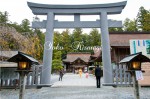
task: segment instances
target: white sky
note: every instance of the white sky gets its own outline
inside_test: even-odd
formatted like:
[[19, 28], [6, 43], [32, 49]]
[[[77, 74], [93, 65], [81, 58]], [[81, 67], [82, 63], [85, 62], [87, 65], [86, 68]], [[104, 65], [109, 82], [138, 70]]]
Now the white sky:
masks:
[[[125, 18], [129, 18], [131, 19], [136, 18], [138, 11], [141, 6], [144, 6], [145, 9], [150, 10], [150, 0], [0, 0], [0, 10], [1, 12], [8, 11], [10, 16], [9, 15], [9, 19], [13, 22], [16, 22], [20, 24], [23, 19], [30, 19], [28, 20], [32, 21], [34, 16], [31, 11], [27, 5], [27, 1], [36, 3], [51, 4], [93, 4], [110, 3], [125, 1], [128, 1], [126, 6], [122, 12], [122, 13], [118, 15], [108, 16], [109, 19], [120, 20], [124, 21]], [[100, 17], [96, 16], [92, 18], [90, 17], [88, 17], [88, 20], [94, 20]], [[56, 19], [67, 19], [69, 18], [56, 17]], [[45, 17], [37, 16], [42, 20], [47, 18]], [[81, 20], [87, 18], [82, 17], [81, 16]], [[92, 19], [89, 19], [90, 18]]]

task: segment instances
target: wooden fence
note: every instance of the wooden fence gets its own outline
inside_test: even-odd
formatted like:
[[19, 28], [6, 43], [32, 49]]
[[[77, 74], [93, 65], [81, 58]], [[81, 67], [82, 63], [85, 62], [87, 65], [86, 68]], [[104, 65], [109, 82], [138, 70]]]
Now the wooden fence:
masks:
[[118, 67], [117, 65], [113, 71], [114, 76], [113, 74], [114, 80], [114, 84], [118, 86], [132, 86], [132, 78], [130, 73], [125, 71], [129, 70], [128, 69], [127, 65], [125, 64], [119, 64]]
[[[117, 65], [113, 71], [114, 83], [114, 85], [119, 86], [130, 86], [134, 85], [132, 83], [132, 78], [130, 73], [125, 71], [129, 68], [124, 64], [119, 64], [118, 67]], [[31, 68], [33, 72], [30, 72], [26, 77], [26, 87], [32, 88], [33, 87], [38, 87], [36, 86], [40, 85], [42, 66], [43, 65], [33, 65], [35, 66], [31, 66], [33, 67]], [[10, 79], [12, 78], [6, 79], [1, 79], [0, 77], [0, 83], [1, 87], [0, 88], [14, 88], [19, 86], [19, 78], [17, 79]]]
[[[31, 69], [33, 71], [29, 73], [26, 77], [26, 87], [30, 87], [28, 88], [33, 87], [38, 87], [36, 86], [40, 85], [40, 81], [42, 68], [42, 65], [33, 65]], [[19, 87], [19, 75], [17, 79], [8, 78], [10, 79], [4, 79], [0, 78], [0, 86], [1, 84], [0, 88], [12, 88]]]

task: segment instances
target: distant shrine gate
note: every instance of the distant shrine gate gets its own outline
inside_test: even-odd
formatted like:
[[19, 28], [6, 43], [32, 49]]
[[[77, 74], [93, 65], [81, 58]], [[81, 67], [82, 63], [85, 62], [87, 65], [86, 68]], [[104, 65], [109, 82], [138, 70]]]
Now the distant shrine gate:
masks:
[[[113, 76], [111, 62], [110, 48], [109, 35], [108, 28], [111, 27], [121, 27], [123, 22], [119, 21], [108, 20], [106, 15], [116, 14], [120, 14], [126, 5], [127, 2], [125, 1], [123, 2], [113, 3], [105, 4], [101, 4], [81, 5], [56, 5], [40, 4], [28, 2], [28, 5], [30, 9], [31, 9], [33, 14], [38, 15], [47, 15], [47, 20], [44, 20], [41, 22], [36, 21], [32, 23], [32, 27], [35, 28], [46, 28], [45, 41], [44, 52], [43, 65], [44, 65], [42, 69], [43, 71], [42, 73], [41, 84], [46, 85], [50, 85], [51, 74], [52, 60], [52, 55], [53, 51], [52, 47], [50, 50], [46, 44], [46, 43], [50, 42], [53, 46], [53, 36], [54, 28], [101, 28], [102, 52], [103, 69], [104, 75], [103, 73], [104, 79], [104, 84], [108, 85], [113, 83]], [[80, 15], [98, 15], [100, 16], [100, 20], [92, 21], [80, 21]], [[55, 15], [74, 15], [74, 21], [63, 21], [59, 22], [58, 20], [53, 20], [55, 19]]]

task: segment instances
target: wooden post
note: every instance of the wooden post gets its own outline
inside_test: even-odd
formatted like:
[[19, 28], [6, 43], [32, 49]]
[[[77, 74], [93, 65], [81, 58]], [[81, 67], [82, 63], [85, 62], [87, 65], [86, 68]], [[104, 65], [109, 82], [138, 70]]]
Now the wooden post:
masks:
[[40, 66], [36, 65], [35, 70], [35, 84], [38, 85], [38, 81], [39, 73], [38, 75], [39, 71], [39, 67]]
[[[132, 81], [131, 77], [131, 73], [128, 72], [127, 74], [128, 80], [128, 84], [131, 85]], [[130, 64], [126, 64], [127, 66], [127, 70], [129, 70], [129, 66], [128, 65]]]
[[116, 74], [115, 76], [116, 80], [116, 84], [118, 85], [118, 82], [119, 78], [118, 73], [119, 69], [118, 68], [118, 64], [116, 67], [116, 72], [115, 70]]
[[2, 88], [2, 81], [3, 81], [1, 77], [0, 82], [0, 92]]
[[122, 64], [120, 64], [119, 67], [119, 72], [120, 70], [119, 75], [119, 79], [121, 85], [123, 83], [122, 76], [122, 72], [123, 68], [122, 70]]
[[30, 84], [30, 74], [31, 76], [30, 72], [27, 76], [27, 84], [26, 82], [27, 86]]
[[35, 65], [33, 65], [32, 68], [32, 76], [31, 85], [34, 85], [35, 83]]
[[20, 88], [19, 95], [19, 99], [24, 99], [24, 95], [25, 87], [25, 73], [24, 72], [20, 72]]
[[9, 85], [12, 86], [13, 86], [13, 80], [11, 78], [10, 81]]
[[124, 84], [127, 84], [127, 75], [125, 71], [128, 70], [126, 68], [126, 64], [123, 64], [123, 68], [124, 80]]
[[135, 99], [140, 99], [139, 91], [139, 87], [138, 82], [136, 79], [136, 75], [134, 70], [133, 72], [133, 76], [132, 74], [133, 80], [134, 93]]

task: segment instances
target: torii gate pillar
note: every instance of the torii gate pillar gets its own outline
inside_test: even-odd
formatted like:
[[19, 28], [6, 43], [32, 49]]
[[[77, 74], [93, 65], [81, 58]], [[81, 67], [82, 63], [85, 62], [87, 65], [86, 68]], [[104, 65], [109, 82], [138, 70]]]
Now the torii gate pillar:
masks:
[[110, 46], [109, 35], [108, 28], [107, 13], [108, 12], [101, 12], [100, 19], [102, 20], [100, 21], [101, 27], [101, 35], [102, 49], [102, 54], [103, 68], [104, 80], [104, 84], [107, 83], [111, 84], [112, 82], [113, 84], [113, 81], [112, 74], [113, 76], [111, 63]]
[[54, 27], [53, 29], [54, 25], [53, 27], [54, 21], [54, 13], [50, 12], [47, 14], [46, 32], [45, 37], [44, 53], [43, 61], [43, 65], [42, 72], [43, 70], [41, 77], [41, 84], [45, 85], [49, 85], [50, 83], [51, 75], [52, 61], [53, 47], [53, 33]]
[[[52, 60], [52, 56], [53, 48], [52, 50], [53, 44], [53, 29], [56, 28], [101, 28], [101, 32], [102, 48], [102, 59], [103, 63], [104, 81], [104, 85], [111, 85], [113, 82], [113, 78], [111, 62], [110, 48], [109, 35], [108, 31], [108, 27], [121, 27], [122, 25], [121, 21], [117, 21], [107, 20], [107, 15], [110, 14], [120, 14], [124, 8], [127, 2], [125, 0], [124, 2], [112, 3], [107, 4], [103, 4], [83, 5], [54, 5], [40, 4], [28, 2], [28, 5], [32, 11], [34, 15], [47, 15], [47, 19], [46, 21], [38, 22], [33, 22], [32, 27], [35, 28], [46, 28], [45, 42], [44, 51], [44, 56], [43, 60], [44, 64], [42, 74], [41, 84], [45, 85], [49, 85], [50, 83], [51, 74]], [[61, 22], [54, 20], [54, 16], [57, 15], [74, 15], [74, 21], [65, 21]], [[100, 20], [94, 21], [80, 21], [80, 15], [100, 15]]]

